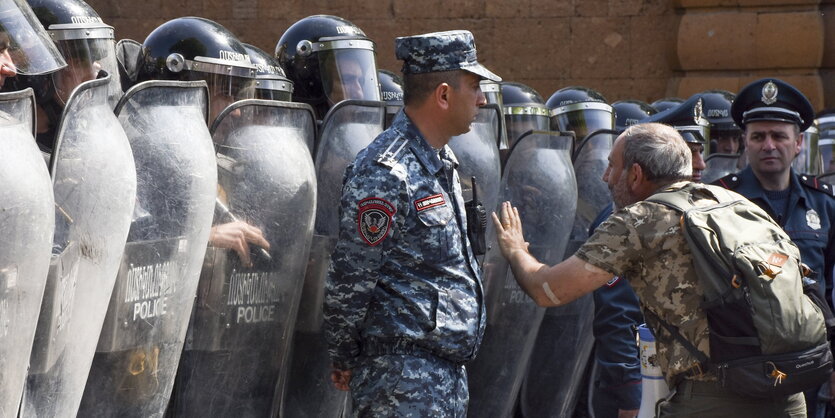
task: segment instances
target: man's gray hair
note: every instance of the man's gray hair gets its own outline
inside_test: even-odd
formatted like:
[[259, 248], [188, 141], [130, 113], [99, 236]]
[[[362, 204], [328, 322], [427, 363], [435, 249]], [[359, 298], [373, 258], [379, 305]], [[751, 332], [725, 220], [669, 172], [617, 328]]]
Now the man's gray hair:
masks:
[[625, 170], [635, 163], [639, 164], [645, 173], [648, 180], [655, 182], [672, 182], [691, 179], [692, 175], [692, 152], [677, 130], [667, 125], [656, 123], [645, 123], [630, 126], [623, 133], [624, 140], [623, 161]]

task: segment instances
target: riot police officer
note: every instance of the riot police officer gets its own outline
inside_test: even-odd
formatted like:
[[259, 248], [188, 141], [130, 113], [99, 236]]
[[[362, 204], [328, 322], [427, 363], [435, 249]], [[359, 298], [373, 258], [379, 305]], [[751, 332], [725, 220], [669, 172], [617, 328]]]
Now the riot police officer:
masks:
[[[801, 135], [814, 121], [814, 111], [808, 99], [792, 85], [775, 78], [764, 78], [748, 84], [740, 90], [731, 108], [731, 114], [736, 124], [742, 128], [745, 144], [745, 152], [749, 165], [739, 173], [726, 176], [716, 183], [736, 191], [761, 207], [779, 223], [800, 249], [802, 259], [814, 272], [820, 291], [819, 297], [832, 303], [831, 297], [833, 273], [835, 262], [835, 200], [832, 186], [817, 182], [813, 176], [795, 173], [791, 165], [801, 148], [803, 139]], [[816, 391], [805, 392], [809, 415], [814, 416], [817, 408]]]
[[386, 127], [390, 126], [393, 119], [403, 106], [403, 82], [401, 78], [392, 72], [384, 69], [379, 69], [378, 74], [381, 90], [382, 100], [386, 102]]
[[693, 171], [692, 182], [702, 182], [702, 174], [706, 167], [704, 160], [704, 154], [709, 151], [709, 144], [707, 140], [710, 136], [710, 125], [703, 113], [704, 102], [700, 95], [696, 94], [677, 106], [655, 114], [641, 121], [641, 123], [647, 123], [654, 122], [666, 124], [677, 129], [684, 139], [691, 151]]
[[244, 43], [243, 45], [251, 61], [256, 67], [256, 75], [255, 98], [267, 100], [291, 101], [293, 90], [293, 83], [286, 76], [285, 72], [274, 58], [261, 49], [249, 44]]
[[710, 124], [711, 141], [715, 143], [715, 147], [711, 146], [711, 153], [734, 154], [738, 154], [742, 151], [741, 142], [742, 131], [733, 120], [730, 113], [731, 106], [735, 98], [733, 93], [723, 90], [709, 90], [699, 93], [703, 100], [703, 114]]
[[544, 131], [549, 129], [549, 110], [540, 94], [532, 88], [521, 83], [513, 82], [503, 82], [501, 86], [504, 106], [503, 110], [508, 136], [508, 146], [512, 148], [514, 143], [524, 134], [532, 130]]
[[655, 108], [644, 102], [639, 100], [633, 100], [620, 100], [612, 103], [612, 107], [615, 114], [615, 129], [621, 131], [632, 125], [637, 123], [658, 112]]
[[376, 65], [374, 55], [375, 45], [358, 26], [340, 17], [325, 15], [315, 15], [301, 19], [286, 30], [276, 45], [275, 54], [279, 62], [295, 85], [293, 96], [294, 101], [310, 104], [316, 112], [317, 118], [321, 120], [332, 106], [343, 100], [380, 100], [380, 91], [377, 79]]
[[73, 90], [80, 84], [106, 75], [110, 76], [108, 94], [111, 107], [115, 106], [120, 96], [121, 90], [115, 52], [114, 29], [104, 23], [94, 9], [81, 0], [30, 0], [29, 3], [41, 24], [44, 26], [68, 65], [61, 69], [46, 75], [25, 75], [15, 80], [15, 89], [31, 87], [35, 90], [38, 115], [37, 141], [43, 151], [51, 151], [62, 112]]

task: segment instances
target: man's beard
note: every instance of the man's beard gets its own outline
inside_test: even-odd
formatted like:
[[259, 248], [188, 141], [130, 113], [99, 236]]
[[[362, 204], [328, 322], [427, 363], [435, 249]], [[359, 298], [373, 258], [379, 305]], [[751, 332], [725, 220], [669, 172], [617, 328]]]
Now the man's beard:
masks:
[[614, 204], [616, 210], [623, 208], [637, 201], [632, 193], [628, 189], [627, 183], [628, 171], [624, 170], [614, 188], [610, 187], [610, 191]]

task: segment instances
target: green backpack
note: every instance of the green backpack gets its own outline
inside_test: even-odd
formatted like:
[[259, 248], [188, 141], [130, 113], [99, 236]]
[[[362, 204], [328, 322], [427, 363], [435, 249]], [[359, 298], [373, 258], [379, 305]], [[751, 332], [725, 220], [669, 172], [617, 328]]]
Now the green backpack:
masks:
[[[665, 190], [650, 197], [646, 201], [662, 204], [682, 213], [682, 230], [693, 257], [693, 265], [704, 292], [702, 307], [708, 319], [710, 355], [700, 351], [680, 334], [676, 327], [660, 319], [653, 311], [649, 314], [700, 361], [702, 370], [713, 370], [718, 377], [722, 386], [742, 395], [760, 398], [789, 395], [819, 386], [830, 378], [833, 359], [829, 346], [824, 318], [820, 308], [803, 292], [804, 269], [801, 265], [799, 250], [784, 231], [759, 207], [738, 194], [720, 187], [691, 183], [681, 189]], [[713, 198], [717, 203], [706, 206], [693, 206], [694, 195], [700, 198]]]

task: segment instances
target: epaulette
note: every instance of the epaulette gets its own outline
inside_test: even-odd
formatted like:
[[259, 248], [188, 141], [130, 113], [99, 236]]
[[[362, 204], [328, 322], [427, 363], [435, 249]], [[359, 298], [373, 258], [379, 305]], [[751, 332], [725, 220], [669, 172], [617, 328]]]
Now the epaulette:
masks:
[[404, 149], [406, 149], [408, 144], [408, 139], [402, 136], [398, 136], [383, 152], [379, 154], [375, 160], [378, 163], [390, 168], [394, 167], [400, 159]]
[[799, 174], [798, 176], [800, 183], [809, 188], [833, 197], [835, 197], [835, 187], [828, 183], [822, 181], [812, 175], [804, 174]]
[[723, 187], [727, 189], [732, 190], [736, 188], [740, 182], [740, 178], [738, 173], [733, 173], [712, 182], [711, 184]]

